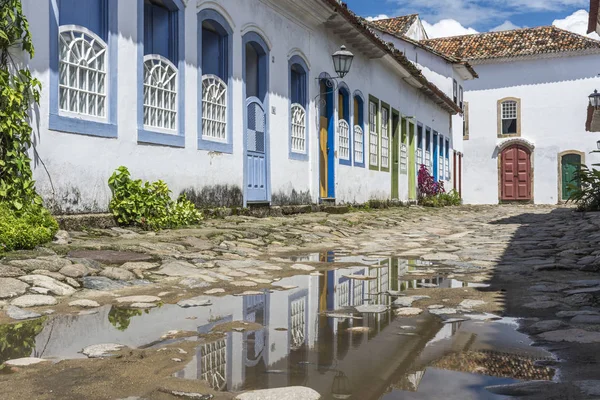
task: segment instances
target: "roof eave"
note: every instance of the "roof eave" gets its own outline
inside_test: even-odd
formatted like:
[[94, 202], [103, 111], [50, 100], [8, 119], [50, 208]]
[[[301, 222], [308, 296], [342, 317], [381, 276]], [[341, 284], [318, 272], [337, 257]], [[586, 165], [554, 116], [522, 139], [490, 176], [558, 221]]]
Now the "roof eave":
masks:
[[473, 65], [478, 65], [513, 62], [518, 61], [523, 61], [555, 58], [574, 57], [600, 54], [600, 48], [593, 48], [595, 49], [590, 49], [556, 52], [552, 52], [528, 55], [503, 57], [476, 59], [469, 59], [469, 63]]
[[[456, 114], [461, 112], [460, 108], [447, 96], [443, 92], [424, 77], [419, 69], [414, 66], [400, 51], [389, 44], [384, 42], [367, 26], [362, 24], [359, 17], [350, 11], [344, 3], [341, 3], [337, 0], [321, 0], [354, 26], [357, 30], [370, 39], [373, 44], [394, 58], [395, 61], [418, 83], [421, 87], [413, 85], [418, 89], [423, 91], [424, 86], [428, 88], [425, 92], [433, 101], [451, 114]], [[410, 79], [404, 79], [409, 83], [414, 80]]]

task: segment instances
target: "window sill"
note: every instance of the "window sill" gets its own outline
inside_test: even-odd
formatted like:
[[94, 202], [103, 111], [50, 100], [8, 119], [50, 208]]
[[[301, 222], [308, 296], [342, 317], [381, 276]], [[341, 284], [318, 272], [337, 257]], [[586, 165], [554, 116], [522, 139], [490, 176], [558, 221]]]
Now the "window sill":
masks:
[[379, 171], [380, 169], [378, 165], [371, 165], [370, 163], [369, 168], [370, 170]]
[[202, 136], [199, 136], [198, 141], [198, 150], [203, 150], [216, 152], [229, 154], [233, 154], [233, 144], [225, 142], [218, 141], [214, 141], [209, 139], [203, 139]]
[[521, 137], [521, 135], [520, 133], [506, 134], [501, 134], [501, 133], [496, 136], [499, 138], [506, 138], [517, 137]]
[[117, 125], [107, 122], [101, 122], [79, 118], [69, 117], [51, 113], [49, 116], [49, 129], [55, 131], [107, 138], [118, 138], [118, 132]]
[[290, 160], [303, 161], [308, 161], [309, 158], [307, 153], [301, 153], [289, 151], [289, 158]]
[[138, 129], [138, 142], [143, 143], [161, 145], [173, 147], [184, 148], [185, 146], [185, 137], [180, 135], [163, 133], [145, 130], [143, 129]]
[[349, 159], [339, 159], [339, 164], [342, 165], [352, 166], [352, 161]]
[[354, 166], [356, 167], [363, 168], [365, 167], [365, 163], [363, 162], [354, 162]]

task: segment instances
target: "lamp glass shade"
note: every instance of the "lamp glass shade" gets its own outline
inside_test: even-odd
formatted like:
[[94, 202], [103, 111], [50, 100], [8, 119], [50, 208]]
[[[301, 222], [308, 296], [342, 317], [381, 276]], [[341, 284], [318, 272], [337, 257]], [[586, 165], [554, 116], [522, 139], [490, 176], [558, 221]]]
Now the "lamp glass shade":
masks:
[[597, 149], [600, 150], [600, 140], [598, 141], [597, 142]]
[[353, 60], [354, 56], [351, 52], [347, 50], [345, 46], [341, 46], [340, 50], [339, 50], [332, 55], [333, 62], [335, 71], [336, 71], [337, 75], [341, 78], [345, 77], [349, 72], [352, 65]]
[[590, 105], [595, 108], [599, 108], [600, 106], [600, 93], [596, 90], [593, 91], [595, 92], [590, 95], [589, 96]]

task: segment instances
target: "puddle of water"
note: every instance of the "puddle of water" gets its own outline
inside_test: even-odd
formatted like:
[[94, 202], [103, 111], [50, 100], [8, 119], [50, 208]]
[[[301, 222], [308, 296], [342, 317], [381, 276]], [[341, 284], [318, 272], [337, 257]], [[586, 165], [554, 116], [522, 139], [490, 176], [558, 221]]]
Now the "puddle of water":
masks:
[[[154, 343], [170, 330], [208, 333], [215, 325], [240, 320], [262, 324], [264, 328], [254, 332], [230, 332], [221, 339], [199, 345], [192, 361], [175, 375], [181, 378], [205, 380], [215, 389], [232, 391], [300, 385], [314, 388], [326, 399], [394, 400], [399, 399], [501, 399], [485, 391], [484, 386], [534, 379], [552, 379], [553, 370], [532, 365], [535, 360], [549, 358], [549, 353], [531, 345], [530, 339], [516, 331], [516, 321], [509, 319], [492, 322], [472, 320], [444, 324], [439, 318], [427, 313], [411, 318], [398, 318], [390, 308], [378, 314], [356, 312], [353, 307], [365, 304], [390, 306], [392, 298], [381, 293], [391, 290], [402, 290], [402, 276], [408, 266], [390, 259], [371, 266], [344, 268], [327, 272], [321, 276], [299, 276], [283, 279], [280, 283], [295, 289], [268, 292], [258, 295], [213, 298], [213, 306], [190, 308], [168, 305], [147, 311], [124, 310], [106, 306], [89, 315], [59, 315], [43, 320], [27, 322], [27, 327], [17, 329], [0, 326], [0, 360], [26, 356], [60, 359], [84, 358], [79, 352], [86, 346], [103, 343], [117, 343], [131, 347], [144, 347]], [[352, 317], [328, 318], [327, 311]], [[349, 275], [369, 277], [369, 280], [349, 279]], [[443, 395], [439, 394], [440, 384], [444, 386]]]

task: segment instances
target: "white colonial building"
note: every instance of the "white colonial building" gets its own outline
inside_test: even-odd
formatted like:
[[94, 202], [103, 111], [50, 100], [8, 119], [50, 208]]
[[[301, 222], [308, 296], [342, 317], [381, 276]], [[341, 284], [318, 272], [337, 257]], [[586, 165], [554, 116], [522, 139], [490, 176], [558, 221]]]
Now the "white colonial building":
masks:
[[596, 149], [600, 134], [592, 132], [592, 111], [587, 97], [596, 89], [600, 89], [600, 80], [597, 67], [600, 63], [600, 42], [554, 27], [540, 27], [427, 40], [421, 43], [441, 53], [467, 61], [476, 68], [479, 79], [465, 82], [464, 176], [463, 198], [467, 204], [496, 204], [500, 202], [527, 202], [539, 204], [558, 204], [569, 198], [569, 184], [574, 183], [573, 174], [581, 163], [589, 165], [600, 162], [600, 156], [589, 152]]
[[[380, 39], [367, 24], [336, 0], [192, 0], [21, 0], [31, 27], [36, 54], [28, 65], [44, 87], [35, 123], [34, 175], [43, 198], [57, 212], [105, 212], [111, 196], [106, 180], [119, 165], [128, 166], [133, 176], [148, 180], [164, 179], [176, 195], [184, 191], [195, 191], [198, 203], [219, 205], [274, 204], [320, 202], [354, 203], [377, 199], [416, 200], [416, 161], [406, 148], [420, 125], [437, 132], [441, 158], [454, 153], [452, 116], [462, 111], [449, 93], [447, 82], [423, 74], [402, 52]], [[331, 57], [344, 44], [355, 56], [349, 74], [337, 80]], [[435, 171], [452, 186], [453, 162], [442, 161]]]

